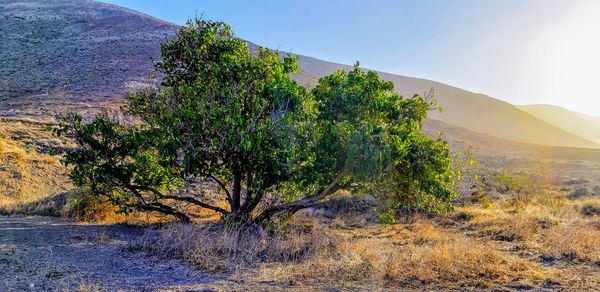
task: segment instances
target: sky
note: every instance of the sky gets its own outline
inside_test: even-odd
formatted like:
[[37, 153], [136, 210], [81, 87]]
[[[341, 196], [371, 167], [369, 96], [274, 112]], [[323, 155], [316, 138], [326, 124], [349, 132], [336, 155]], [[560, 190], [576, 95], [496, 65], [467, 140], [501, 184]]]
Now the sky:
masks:
[[230, 24], [238, 36], [262, 46], [344, 64], [352, 64], [358, 60], [362, 67], [401, 75], [430, 79], [494, 97], [515, 104], [552, 104], [588, 114], [600, 116], [600, 9], [600, 0], [415, 0], [410, 1], [390, 0], [277, 0], [232, 1], [156, 0], [105, 0], [105, 2], [127, 7], [178, 24], [184, 24], [188, 18], [201, 15], [207, 19], [224, 21]]

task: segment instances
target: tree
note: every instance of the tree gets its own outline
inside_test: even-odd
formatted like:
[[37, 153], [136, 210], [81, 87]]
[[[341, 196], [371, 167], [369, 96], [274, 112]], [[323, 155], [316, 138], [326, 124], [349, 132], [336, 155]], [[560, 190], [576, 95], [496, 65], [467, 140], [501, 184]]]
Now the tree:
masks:
[[[279, 213], [292, 214], [299, 210], [320, 204], [343, 188], [357, 194], [374, 193], [392, 209], [411, 204], [440, 210], [449, 206], [453, 194], [447, 144], [440, 140], [434, 140], [419, 133], [432, 102], [417, 96], [406, 100], [393, 92], [393, 83], [382, 81], [375, 72], [365, 72], [356, 65], [350, 72], [340, 71], [324, 78], [309, 92], [290, 78], [290, 74], [298, 72], [296, 58], [289, 55], [281, 58], [278, 53], [262, 48], [253, 54], [245, 42], [235, 37], [229, 26], [223, 23], [196, 19], [180, 29], [177, 38], [161, 45], [162, 60], [155, 65], [161, 79], [160, 90], [148, 89], [129, 95], [125, 113], [137, 119], [137, 123], [126, 125], [103, 114], [88, 122], [76, 114], [67, 115], [57, 133], [72, 135], [78, 147], [66, 154], [64, 162], [73, 166], [71, 176], [77, 185], [89, 187], [93, 193], [107, 197], [126, 212], [132, 209], [155, 211], [174, 216], [182, 221], [191, 221], [181, 205], [192, 205], [218, 212], [228, 221], [263, 224]], [[218, 186], [229, 207], [225, 209], [207, 203], [199, 196], [177, 193], [189, 180], [209, 180]], [[263, 199], [274, 192], [281, 198], [278, 202], [268, 203]]]

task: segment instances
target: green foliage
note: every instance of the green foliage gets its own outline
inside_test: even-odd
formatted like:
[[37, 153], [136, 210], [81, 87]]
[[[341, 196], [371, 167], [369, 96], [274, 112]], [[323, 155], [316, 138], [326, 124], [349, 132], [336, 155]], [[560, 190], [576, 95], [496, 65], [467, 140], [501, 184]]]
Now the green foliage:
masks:
[[313, 156], [307, 162], [301, 181], [308, 190], [321, 189], [336, 178], [340, 178], [340, 186], [357, 194], [369, 192], [374, 194], [392, 209], [410, 206], [435, 211], [445, 211], [450, 209], [453, 192], [448, 144], [440, 139], [433, 139], [420, 133], [428, 111], [435, 105], [418, 96], [408, 99], [404, 99], [393, 91], [393, 83], [382, 80], [375, 71], [365, 72], [357, 64], [350, 72], [340, 71], [320, 79], [316, 87], [312, 90], [316, 111], [316, 118], [313, 124], [314, 144], [307, 148]]
[[[105, 114], [84, 122], [81, 116], [74, 114], [67, 116], [57, 133], [72, 135], [79, 147], [66, 155], [64, 162], [73, 166], [71, 176], [77, 185], [89, 187], [94, 193], [106, 196], [125, 213], [133, 208], [170, 214], [184, 221], [191, 220], [182, 205], [193, 205], [221, 213], [225, 219], [237, 222], [262, 223], [279, 213], [289, 217], [300, 209], [318, 205], [343, 188], [357, 194], [372, 193], [386, 204], [386, 213], [405, 206], [435, 211], [449, 210], [454, 196], [448, 146], [443, 140], [431, 138], [419, 133], [429, 110], [435, 106], [434, 102], [418, 96], [406, 100], [393, 92], [393, 83], [384, 81], [374, 72], [366, 72], [356, 65], [350, 72], [340, 71], [320, 79], [318, 83], [309, 93], [289, 77], [298, 71], [296, 58], [291, 56], [281, 58], [278, 53], [261, 48], [252, 54], [245, 42], [235, 37], [227, 24], [196, 19], [180, 29], [178, 38], [161, 45], [162, 60], [155, 65], [162, 82], [159, 90], [146, 90], [130, 95], [124, 111], [139, 122], [127, 125]], [[202, 202], [201, 196], [177, 193], [188, 181], [209, 180], [216, 184], [229, 204], [228, 210]], [[278, 202], [265, 203], [264, 197], [275, 192], [281, 196]]]
[[384, 226], [388, 226], [392, 225], [396, 223], [396, 217], [392, 210], [389, 209], [384, 212], [381, 212], [379, 215], [379, 219], [380, 223]]

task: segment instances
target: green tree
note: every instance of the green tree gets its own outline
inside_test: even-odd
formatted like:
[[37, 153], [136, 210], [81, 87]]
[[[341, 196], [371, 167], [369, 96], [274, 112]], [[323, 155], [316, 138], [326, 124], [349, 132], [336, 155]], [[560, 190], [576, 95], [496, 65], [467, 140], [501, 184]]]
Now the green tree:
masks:
[[[375, 193], [391, 210], [411, 205], [438, 211], [449, 208], [453, 194], [448, 149], [445, 142], [422, 135], [419, 131], [433, 103], [418, 96], [406, 100], [393, 92], [393, 84], [382, 80], [375, 72], [365, 72], [356, 65], [350, 72], [340, 71], [321, 79], [315, 88], [309, 92], [290, 78], [290, 74], [298, 72], [297, 59], [289, 55], [281, 59], [278, 53], [262, 48], [252, 53], [245, 42], [235, 37], [229, 26], [223, 23], [196, 19], [180, 29], [177, 38], [161, 45], [162, 60], [155, 65], [161, 80], [160, 90], [145, 90], [129, 95], [125, 113], [135, 118], [138, 122], [128, 125], [103, 114], [88, 122], [75, 113], [67, 116], [58, 132], [72, 136], [78, 147], [66, 155], [64, 161], [73, 167], [71, 176], [77, 185], [89, 187], [93, 193], [106, 196], [126, 212], [132, 209], [155, 211], [174, 216], [182, 221], [191, 221], [184, 205], [193, 205], [220, 213], [229, 221], [263, 224], [279, 213], [292, 214], [299, 210], [320, 204], [343, 188], [356, 194]], [[196, 180], [210, 180], [218, 186], [229, 207], [224, 209], [208, 203], [198, 194], [181, 194], [187, 182]], [[277, 194], [278, 200], [265, 200], [267, 195]]]

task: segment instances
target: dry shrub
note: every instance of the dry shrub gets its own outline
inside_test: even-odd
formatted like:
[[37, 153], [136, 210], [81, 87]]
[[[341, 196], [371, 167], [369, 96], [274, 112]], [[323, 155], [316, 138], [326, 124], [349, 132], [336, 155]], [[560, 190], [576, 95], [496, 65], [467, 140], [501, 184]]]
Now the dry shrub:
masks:
[[584, 223], [576, 223], [569, 225], [556, 227], [549, 231], [545, 238], [545, 248], [543, 252], [546, 257], [551, 257], [571, 261], [587, 261], [600, 262], [600, 231]]
[[104, 197], [93, 194], [86, 190], [76, 189], [67, 193], [66, 201], [63, 203], [63, 207], [59, 213], [50, 215], [60, 216], [72, 220], [83, 222], [105, 224], [110, 224], [125, 223], [135, 225], [146, 225], [150, 224], [170, 222], [173, 218], [156, 212], [146, 212], [134, 211], [127, 214], [117, 212], [119, 208], [113, 204]]
[[103, 290], [100, 285], [92, 283], [88, 283], [82, 280], [81, 280], [77, 288], [76, 289], [77, 292], [99, 292], [103, 291]]
[[126, 219], [124, 215], [116, 213], [117, 209], [114, 205], [98, 196], [89, 193], [85, 191], [77, 190], [71, 194], [68, 202], [63, 211], [63, 216], [67, 218], [79, 221], [105, 223], [117, 223], [124, 222]]
[[581, 209], [581, 213], [585, 216], [600, 216], [600, 205], [596, 204], [584, 204]]
[[600, 198], [592, 198], [594, 199], [589, 199], [581, 201], [576, 204], [577, 208], [579, 209], [581, 214], [587, 217], [600, 216]]
[[573, 199], [577, 199], [591, 195], [587, 187], [578, 187], [569, 194], [569, 198]]

